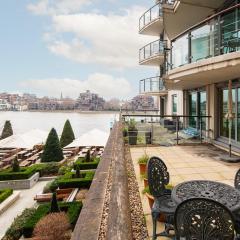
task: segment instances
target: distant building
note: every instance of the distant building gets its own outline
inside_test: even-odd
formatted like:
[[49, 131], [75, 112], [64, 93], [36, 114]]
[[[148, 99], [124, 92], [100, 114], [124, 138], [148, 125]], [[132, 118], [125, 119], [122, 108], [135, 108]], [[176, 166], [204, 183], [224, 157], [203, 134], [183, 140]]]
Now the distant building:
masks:
[[0, 110], [2, 111], [6, 111], [11, 109], [11, 105], [4, 99], [0, 99]]
[[104, 110], [104, 108], [105, 100], [102, 98], [97, 95], [99, 94], [92, 93], [88, 90], [85, 92], [80, 94], [76, 102], [76, 109], [78, 109], [84, 111], [99, 111]]

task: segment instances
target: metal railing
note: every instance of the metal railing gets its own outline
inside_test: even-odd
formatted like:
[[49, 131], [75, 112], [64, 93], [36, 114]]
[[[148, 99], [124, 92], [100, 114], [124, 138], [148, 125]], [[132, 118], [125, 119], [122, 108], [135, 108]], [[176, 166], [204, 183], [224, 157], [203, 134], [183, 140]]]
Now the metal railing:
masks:
[[[209, 128], [209, 121], [212, 116], [205, 116], [201, 115], [197, 116], [183, 115], [164, 115], [162, 116], [158, 114], [134, 114], [122, 113], [122, 120], [125, 124], [126, 128], [124, 133], [125, 141], [132, 145], [144, 145], [148, 144], [169, 146], [178, 144], [195, 143], [197, 144], [205, 142], [209, 142], [210, 138], [209, 135], [211, 130]], [[128, 130], [129, 123], [133, 118], [135, 122], [135, 129]]]
[[140, 31], [147, 25], [153, 21], [161, 17], [162, 17], [163, 13], [162, 9], [162, 5], [159, 3], [155, 5], [148, 10], [140, 17], [139, 22], [139, 31]]
[[158, 39], [160, 40], [157, 40], [148, 44], [139, 50], [139, 58], [140, 64], [143, 61], [153, 57], [157, 55], [164, 54], [164, 51], [167, 46], [167, 41]]
[[155, 77], [149, 78], [141, 80], [140, 81], [139, 86], [139, 90], [140, 94], [146, 93], [157, 92], [165, 91], [166, 89], [164, 85], [163, 79], [159, 76]]

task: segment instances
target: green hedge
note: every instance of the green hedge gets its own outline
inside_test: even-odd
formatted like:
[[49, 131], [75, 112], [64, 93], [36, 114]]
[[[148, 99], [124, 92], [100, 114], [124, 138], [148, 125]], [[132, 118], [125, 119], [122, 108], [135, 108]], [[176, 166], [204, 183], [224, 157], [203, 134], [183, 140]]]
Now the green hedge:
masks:
[[82, 173], [84, 174], [84, 178], [75, 178], [73, 177], [75, 173], [69, 172], [65, 174], [65, 175], [61, 177], [57, 180], [58, 186], [58, 187], [62, 189], [65, 188], [88, 188], [90, 187], [94, 176], [94, 172], [92, 171]]
[[4, 238], [3, 236], [3, 240], [19, 240], [23, 233], [23, 227], [27, 220], [28, 219], [34, 215], [36, 211], [36, 209], [32, 208], [30, 209], [25, 209], [20, 215], [16, 217], [11, 225], [6, 232]]
[[29, 167], [22, 167], [19, 172], [13, 172], [12, 169], [9, 169], [0, 171], [0, 181], [15, 180], [21, 180], [30, 178], [33, 175], [37, 172], [39, 172], [41, 177], [42, 176], [52, 174], [57, 174], [59, 169], [59, 167], [57, 163], [51, 163], [47, 164], [36, 164]]
[[5, 190], [0, 190], [0, 203], [1, 203], [11, 195], [12, 195], [13, 191], [12, 189], [3, 189]]
[[74, 169], [76, 169], [76, 165], [78, 165], [82, 171], [83, 170], [95, 169], [97, 168], [100, 161], [100, 158], [95, 158], [90, 162], [84, 162], [84, 158], [79, 158], [74, 164]]
[[[28, 238], [31, 237], [35, 226], [40, 219], [48, 214], [50, 209], [50, 204], [42, 204], [44, 205], [40, 205], [34, 214], [27, 220], [23, 226], [23, 233], [24, 237]], [[58, 204], [61, 211], [63, 211], [67, 213], [69, 220], [70, 223], [72, 227], [73, 230], [74, 228], [80, 213], [82, 207], [82, 203], [80, 202], [72, 202], [70, 203], [60, 203]]]

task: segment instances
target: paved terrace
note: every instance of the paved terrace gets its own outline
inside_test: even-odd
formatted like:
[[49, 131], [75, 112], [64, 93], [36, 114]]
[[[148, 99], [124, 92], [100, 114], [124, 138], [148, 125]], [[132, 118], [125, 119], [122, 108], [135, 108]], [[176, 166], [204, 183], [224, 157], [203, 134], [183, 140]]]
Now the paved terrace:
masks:
[[[142, 201], [143, 208], [146, 219], [148, 231], [150, 237], [152, 234], [152, 228], [151, 211], [146, 196], [142, 194], [142, 190], [144, 189], [143, 182], [140, 177], [138, 162], [138, 158], [142, 156], [146, 152], [150, 156], [157, 156], [161, 158], [166, 164], [168, 168], [170, 175], [170, 184], [175, 185], [184, 181], [195, 180], [210, 180], [222, 182], [233, 186], [235, 174], [240, 167], [240, 163], [226, 163], [219, 160], [219, 155], [225, 152], [211, 145], [205, 145], [183, 146], [159, 147], [150, 147], [142, 148], [138, 147], [134, 148], [131, 148], [131, 154], [138, 183]], [[164, 227], [159, 224], [158, 223], [158, 232]], [[162, 238], [160, 239], [170, 239], [168, 238]]]

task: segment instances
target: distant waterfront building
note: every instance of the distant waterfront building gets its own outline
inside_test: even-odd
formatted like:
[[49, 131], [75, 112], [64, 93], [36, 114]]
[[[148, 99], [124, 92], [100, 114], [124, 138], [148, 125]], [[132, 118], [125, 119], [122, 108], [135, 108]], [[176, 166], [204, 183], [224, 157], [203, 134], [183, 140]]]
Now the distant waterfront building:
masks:
[[104, 110], [104, 108], [105, 100], [102, 98], [97, 95], [99, 94], [92, 93], [88, 90], [85, 92], [80, 94], [76, 102], [76, 109], [78, 109], [84, 111], [99, 111]]
[[154, 102], [154, 98], [151, 96], [140, 95], [136, 96], [131, 100], [123, 104], [122, 109], [130, 110], [135, 111], [155, 110], [156, 108]]

